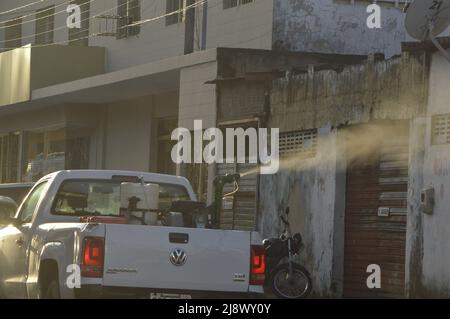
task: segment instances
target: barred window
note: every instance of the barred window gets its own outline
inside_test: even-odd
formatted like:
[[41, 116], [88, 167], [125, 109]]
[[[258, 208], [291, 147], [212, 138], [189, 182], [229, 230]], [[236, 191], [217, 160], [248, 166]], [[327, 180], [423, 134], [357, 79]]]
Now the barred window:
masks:
[[139, 34], [140, 32], [140, 25], [136, 25], [132, 26], [132, 24], [136, 22], [141, 20], [141, 7], [140, 0], [118, 0], [118, 6], [117, 13], [118, 17], [117, 30], [117, 39], [120, 39]]
[[280, 133], [279, 140], [279, 144], [280, 156], [286, 157], [291, 156], [299, 155], [300, 154], [305, 157], [313, 157], [316, 155], [317, 137], [317, 130], [313, 130], [297, 131]]
[[166, 26], [176, 24], [184, 21], [186, 13], [186, 0], [166, 0], [166, 14], [171, 14], [167, 16], [166, 17]]
[[36, 22], [35, 29], [36, 27], [35, 44], [48, 44], [53, 43], [54, 37], [54, 19], [55, 11], [54, 6], [49, 6], [49, 7], [38, 10], [36, 14]]
[[359, 4], [368, 5], [374, 3], [375, 3], [381, 6], [387, 6], [399, 8], [403, 8], [404, 7], [412, 2], [412, 0], [334, 0], [336, 3], [341, 4]]
[[252, 2], [255, 0], [223, 0], [223, 9], [227, 9], [235, 7], [242, 5], [244, 5]]
[[21, 47], [22, 39], [21, 41], [22, 31], [22, 18], [17, 18], [12, 20], [5, 23], [0, 24], [0, 25], [4, 27], [5, 37], [5, 48], [13, 49], [14, 48]]

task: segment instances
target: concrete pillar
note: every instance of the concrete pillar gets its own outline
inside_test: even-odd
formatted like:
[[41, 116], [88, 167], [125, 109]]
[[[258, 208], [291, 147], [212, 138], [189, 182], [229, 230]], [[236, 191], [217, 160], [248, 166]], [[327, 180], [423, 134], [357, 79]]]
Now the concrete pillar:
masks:
[[408, 217], [407, 222], [406, 245], [405, 279], [406, 291], [406, 296], [410, 298], [416, 297], [420, 292], [421, 286], [423, 255], [423, 217], [420, 208], [420, 193], [424, 186], [423, 172], [425, 149], [426, 123], [426, 118], [418, 118], [410, 122], [410, 129], [409, 172], [408, 207]]

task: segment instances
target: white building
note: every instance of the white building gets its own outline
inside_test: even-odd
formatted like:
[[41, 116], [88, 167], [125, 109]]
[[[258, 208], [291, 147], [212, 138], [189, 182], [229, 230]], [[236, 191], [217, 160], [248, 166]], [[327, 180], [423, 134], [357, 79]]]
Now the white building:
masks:
[[[67, 4], [56, 0], [47, 0], [31, 6], [31, 0], [1, 0], [0, 5], [0, 48], [21, 48], [0, 54], [0, 99], [1, 169], [0, 182], [24, 181], [37, 178], [46, 172], [46, 160], [65, 164], [66, 168], [91, 168], [145, 170], [174, 173], [176, 169], [170, 158], [170, 133], [177, 125], [193, 129], [193, 119], [202, 119], [204, 127], [215, 126], [218, 93], [214, 84], [205, 84], [226, 72], [226, 59], [222, 60], [216, 48], [221, 47], [348, 54], [384, 53], [389, 56], [400, 52], [400, 42], [406, 38], [403, 26], [402, 1], [377, 1], [382, 7], [382, 29], [368, 29], [365, 22], [369, 14], [365, 11], [368, 1], [300, 0], [296, 1], [262, 0], [73, 0], [74, 4], [80, 5], [82, 14], [81, 29], [67, 29]], [[194, 181], [202, 193], [206, 188], [206, 181]], [[208, 178], [210, 187], [213, 173]]]

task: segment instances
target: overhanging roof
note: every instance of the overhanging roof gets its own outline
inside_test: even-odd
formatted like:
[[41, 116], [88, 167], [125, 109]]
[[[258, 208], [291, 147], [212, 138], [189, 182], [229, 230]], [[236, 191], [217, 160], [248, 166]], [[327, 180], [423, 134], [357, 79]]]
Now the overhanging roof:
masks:
[[[126, 100], [158, 93], [162, 93], [179, 90], [180, 80], [180, 70], [187, 67], [217, 61], [218, 65], [218, 77], [231, 78], [260, 78], [262, 74], [266, 77], [272, 78], [275, 73], [280, 73], [288, 68], [299, 69], [307, 68], [310, 64], [319, 67], [326, 65], [341, 65], [360, 63], [367, 58], [366, 56], [280, 51], [253, 49], [231, 48], [216, 48], [185, 55], [173, 57], [112, 72], [33, 90], [31, 94], [31, 100], [26, 102], [11, 104], [0, 107], [0, 116], [33, 110], [49, 106], [71, 104], [100, 104]], [[211, 78], [213, 82], [218, 79]]]
[[85, 78], [78, 80], [37, 89], [31, 92], [31, 100], [26, 102], [11, 104], [0, 107], [0, 116], [32, 110], [54, 105], [61, 105], [71, 103], [81, 103], [98, 104], [129, 99], [130, 98], [178, 90], [179, 86], [179, 78], [180, 70], [186, 67], [215, 61], [217, 56], [216, 49], [213, 49], [205, 51], [201, 51], [186, 55], [174, 57], [95, 76]]

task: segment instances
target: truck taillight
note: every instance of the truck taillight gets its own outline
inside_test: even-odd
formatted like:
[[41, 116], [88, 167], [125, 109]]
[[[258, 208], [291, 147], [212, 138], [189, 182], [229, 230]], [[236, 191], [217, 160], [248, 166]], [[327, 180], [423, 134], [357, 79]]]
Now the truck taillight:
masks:
[[104, 238], [100, 237], [86, 237], [83, 241], [82, 259], [81, 275], [85, 277], [95, 278], [99, 278], [103, 277], [104, 255]]
[[263, 285], [265, 281], [265, 250], [263, 246], [255, 246], [251, 245], [251, 264], [250, 281], [250, 285]]

